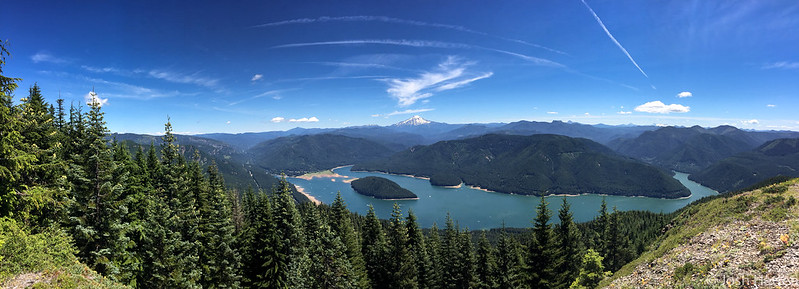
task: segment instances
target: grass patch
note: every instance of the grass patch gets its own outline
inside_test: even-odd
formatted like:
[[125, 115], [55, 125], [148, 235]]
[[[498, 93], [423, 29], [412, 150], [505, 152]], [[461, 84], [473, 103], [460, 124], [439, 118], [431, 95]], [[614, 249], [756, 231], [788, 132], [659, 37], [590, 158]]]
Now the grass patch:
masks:
[[18, 276], [24, 273], [41, 273], [43, 283], [37, 283], [33, 288], [129, 288], [102, 276], [78, 261], [75, 255], [76, 249], [72, 246], [70, 237], [60, 229], [48, 228], [39, 233], [33, 234], [13, 220], [8, 218], [0, 218], [0, 288], [12, 285], [6, 283], [11, 281]]

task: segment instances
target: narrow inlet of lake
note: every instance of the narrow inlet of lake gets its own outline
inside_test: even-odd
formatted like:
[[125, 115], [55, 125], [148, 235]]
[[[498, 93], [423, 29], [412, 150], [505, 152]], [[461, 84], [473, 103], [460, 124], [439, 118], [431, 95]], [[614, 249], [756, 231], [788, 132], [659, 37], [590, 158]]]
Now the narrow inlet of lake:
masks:
[[[484, 191], [467, 187], [447, 188], [433, 186], [426, 180], [412, 177], [370, 172], [352, 172], [350, 166], [334, 169], [334, 172], [345, 177], [329, 178], [314, 178], [309, 180], [297, 178], [289, 178], [288, 180], [325, 204], [331, 204], [339, 191], [350, 210], [363, 215], [367, 213], [370, 204], [374, 207], [379, 219], [389, 219], [393, 204], [398, 203], [406, 216], [409, 209], [413, 211], [422, 227], [429, 228], [434, 222], [441, 228], [444, 224], [448, 213], [462, 228], [477, 229], [497, 228], [502, 226], [511, 227], [530, 227], [535, 215], [535, 209], [541, 197], [516, 195]], [[565, 197], [569, 203], [576, 222], [589, 221], [598, 215], [602, 199], [606, 201], [609, 212], [615, 206], [619, 211], [634, 210], [645, 210], [653, 212], [672, 212], [702, 197], [718, 194], [716, 191], [689, 180], [687, 174], [677, 172], [674, 177], [689, 189], [693, 194], [688, 198], [680, 199], [659, 199], [655, 198], [590, 195], [583, 195], [571, 197]], [[349, 182], [353, 179], [376, 175], [389, 179], [419, 196], [419, 200], [392, 201], [388, 200], [381, 200], [358, 194], [351, 187]], [[545, 197], [553, 214], [553, 221], [557, 221], [557, 210], [560, 208], [563, 196]]]

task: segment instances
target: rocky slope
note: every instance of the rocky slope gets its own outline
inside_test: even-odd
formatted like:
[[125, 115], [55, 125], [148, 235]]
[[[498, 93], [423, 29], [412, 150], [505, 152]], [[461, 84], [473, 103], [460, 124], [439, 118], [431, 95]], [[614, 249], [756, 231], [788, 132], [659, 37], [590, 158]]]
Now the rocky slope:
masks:
[[680, 211], [659, 242], [641, 257], [625, 266], [610, 279], [603, 281], [604, 288], [799, 288], [799, 207], [796, 200], [799, 196], [799, 186], [795, 180], [732, 196], [721, 196], [687, 207]]

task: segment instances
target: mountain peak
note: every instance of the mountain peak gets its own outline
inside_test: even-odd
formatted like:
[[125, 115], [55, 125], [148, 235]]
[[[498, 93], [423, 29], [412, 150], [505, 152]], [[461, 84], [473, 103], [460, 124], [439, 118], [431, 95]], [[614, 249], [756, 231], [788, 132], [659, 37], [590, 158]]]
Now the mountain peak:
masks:
[[393, 125], [396, 126], [415, 126], [427, 124], [433, 123], [432, 122], [421, 117], [417, 115], [414, 116], [408, 119], [395, 124]]

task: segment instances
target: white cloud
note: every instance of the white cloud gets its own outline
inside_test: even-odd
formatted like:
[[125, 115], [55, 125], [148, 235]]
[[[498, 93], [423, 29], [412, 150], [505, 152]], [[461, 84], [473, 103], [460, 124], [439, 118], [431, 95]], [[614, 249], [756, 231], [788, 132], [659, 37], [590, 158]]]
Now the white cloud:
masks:
[[108, 104], [108, 98], [101, 98], [99, 95], [92, 91], [91, 91], [85, 95], [84, 98], [86, 102], [87, 105], [92, 105], [90, 104], [97, 103], [101, 107], [107, 104]]
[[56, 57], [49, 53], [45, 52], [39, 52], [31, 56], [31, 59], [34, 63], [47, 62], [59, 64], [69, 62], [65, 59], [64, 59]]
[[546, 114], [556, 115], [559, 113], [555, 111], [549, 111], [545, 113], [548, 113]]
[[[402, 115], [407, 114], [413, 114], [430, 111], [432, 111], [435, 109], [407, 109], [409, 110], [399, 111], [395, 111], [388, 114], [386, 116]], [[376, 115], [379, 116], [381, 115]]]
[[275, 117], [271, 119], [271, 122], [275, 123], [279, 123], [284, 121], [286, 119], [283, 117]]
[[630, 111], [620, 111], [616, 114], [624, 115], [628, 115], [633, 113]]
[[776, 105], [774, 104], [767, 104], [767, 107], [772, 108], [776, 107]]
[[750, 120], [745, 120], [740, 122], [743, 124], [747, 124], [752, 125], [759, 124], [759, 121], [756, 119], [752, 119]]
[[231, 122], [232, 121], [227, 121], [226, 124], [230, 124]]
[[255, 81], [259, 80], [263, 78], [263, 75], [261, 74], [255, 74], [251, 79], [251, 81]]
[[315, 117], [312, 117], [308, 118], [305, 117], [298, 119], [290, 119], [287, 121], [292, 122], [298, 122], [302, 123], [307, 122], [318, 122], [319, 120], [319, 119]]
[[685, 113], [690, 111], [690, 107], [677, 104], [671, 104], [667, 105], [660, 101], [651, 101], [653, 102], [648, 102], [639, 106], [634, 109], [635, 111], [651, 113], [658, 113], [662, 114], [675, 113]]
[[188, 84], [193, 84], [208, 87], [212, 87], [218, 84], [219, 80], [206, 77], [198, 76], [199, 73], [196, 73], [189, 75], [160, 70], [151, 70], [148, 74], [152, 77], [159, 79], [165, 80], [170, 82]]
[[677, 97], [680, 98], [692, 97], [692, 93], [690, 92], [685, 91], [683, 92], [679, 92], [681, 93], [677, 94]]
[[450, 56], [447, 60], [439, 64], [435, 71], [424, 72], [416, 78], [395, 79], [385, 79], [389, 86], [387, 92], [397, 100], [400, 106], [410, 106], [418, 101], [432, 96], [434, 92], [439, 92], [454, 89], [491, 76], [491, 72], [486, 73], [476, 76], [469, 76], [466, 72], [466, 68], [473, 63], [467, 62], [461, 62], [458, 58]]
[[799, 69], [799, 62], [792, 62], [780, 61], [782, 62], [777, 62], [764, 65], [762, 68], [765, 69]]
[[371, 117], [379, 117], [382, 115], [380, 114], [372, 114]]

